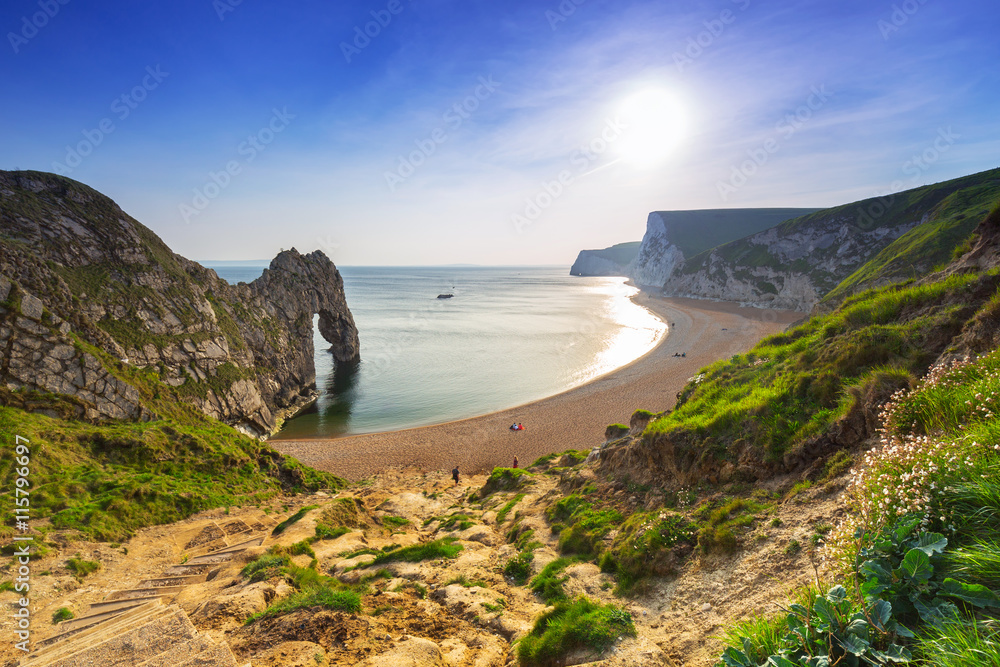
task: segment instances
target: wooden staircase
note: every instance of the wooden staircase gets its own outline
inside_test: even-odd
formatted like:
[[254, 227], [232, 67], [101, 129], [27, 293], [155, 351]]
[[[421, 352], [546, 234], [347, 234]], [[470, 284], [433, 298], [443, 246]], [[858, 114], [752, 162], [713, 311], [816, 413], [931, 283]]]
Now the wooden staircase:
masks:
[[172, 603], [178, 593], [191, 585], [206, 581], [213, 566], [231, 560], [247, 549], [262, 545], [275, 523], [270, 517], [262, 516], [248, 523], [242, 520], [214, 521], [204, 525], [184, 546], [188, 557], [183, 563], [167, 568], [160, 577], [143, 580], [133, 588], [112, 591], [101, 601], [92, 603], [85, 615], [58, 624], [56, 634], [34, 644], [32, 654], [20, 660], [20, 667], [241, 667], [227, 645], [199, 634], [184, 611]]

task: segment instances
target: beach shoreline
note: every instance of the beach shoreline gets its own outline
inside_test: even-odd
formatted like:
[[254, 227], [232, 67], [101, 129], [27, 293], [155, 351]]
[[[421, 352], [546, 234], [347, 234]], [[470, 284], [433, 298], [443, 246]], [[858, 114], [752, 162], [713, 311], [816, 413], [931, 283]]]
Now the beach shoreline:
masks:
[[[391, 468], [412, 467], [429, 470], [451, 469], [456, 463], [464, 472], [482, 472], [499, 465], [510, 466], [515, 455], [524, 466], [541, 455], [572, 449], [589, 449], [602, 443], [607, 424], [628, 422], [633, 411], [643, 409], [659, 412], [672, 408], [678, 392], [700, 368], [751, 348], [761, 338], [781, 331], [803, 317], [803, 313], [745, 307], [733, 303], [659, 297], [642, 291], [631, 298], [667, 324], [668, 330], [651, 350], [625, 365], [578, 386], [532, 402], [478, 416], [400, 430], [348, 435], [336, 438], [270, 440], [270, 446], [311, 466], [356, 481]], [[517, 433], [509, 430], [510, 423], [523, 423], [526, 429]]]

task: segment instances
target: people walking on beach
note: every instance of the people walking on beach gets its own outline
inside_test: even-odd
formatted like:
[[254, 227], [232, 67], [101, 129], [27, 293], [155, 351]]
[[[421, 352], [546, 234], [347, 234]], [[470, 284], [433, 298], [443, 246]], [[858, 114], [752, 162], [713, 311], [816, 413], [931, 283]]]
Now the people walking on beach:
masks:
[[517, 456], [515, 454], [513, 462], [513, 468], [515, 468], [515, 469], [519, 467], [518, 460]]
[[457, 486], [459, 482], [459, 467], [456, 465], [454, 469], [452, 470], [452, 474], [454, 481], [455, 485]]

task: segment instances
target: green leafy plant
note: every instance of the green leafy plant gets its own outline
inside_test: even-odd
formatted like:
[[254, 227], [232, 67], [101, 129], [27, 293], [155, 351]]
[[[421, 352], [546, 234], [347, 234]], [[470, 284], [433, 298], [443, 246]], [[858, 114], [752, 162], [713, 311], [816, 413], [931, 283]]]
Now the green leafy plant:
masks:
[[[1000, 598], [984, 585], [964, 583], [953, 578], [940, 576], [940, 556], [948, 544], [948, 539], [939, 533], [915, 532], [921, 521], [920, 517], [913, 517], [902, 521], [892, 529], [874, 538], [869, 545], [864, 545], [858, 550], [859, 576], [863, 581], [859, 588], [866, 599], [878, 598], [889, 602], [896, 617], [909, 621], [918, 619], [932, 625], [955, 621], [960, 617], [956, 601], [979, 608], [1000, 606]], [[859, 529], [857, 537], [860, 542], [864, 540], [864, 533]]]
[[[891, 641], [897, 636], [913, 637], [912, 633], [898, 625], [892, 617], [892, 605], [882, 600], [859, 607], [844, 587], [833, 586], [825, 595], [817, 595], [808, 605], [790, 604], [785, 622], [789, 631], [782, 641], [778, 653], [770, 655], [763, 664], [769, 667], [829, 667], [842, 664], [846, 667], [857, 667], [864, 665], [909, 662], [913, 657], [906, 648]], [[745, 636], [740, 647], [728, 647], [722, 655], [722, 662], [728, 667], [756, 667], [760, 665], [760, 644]]]

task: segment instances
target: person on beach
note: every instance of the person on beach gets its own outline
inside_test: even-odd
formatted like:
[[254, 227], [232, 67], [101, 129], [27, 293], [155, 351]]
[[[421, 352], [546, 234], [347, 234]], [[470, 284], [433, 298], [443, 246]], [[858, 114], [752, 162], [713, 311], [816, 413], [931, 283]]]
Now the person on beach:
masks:
[[456, 465], [454, 469], [452, 470], [452, 474], [454, 481], [455, 485], [457, 486], [459, 482], [459, 467]]
[[515, 468], [515, 469], [519, 467], [518, 463], [518, 459], [516, 455], [514, 457], [513, 464], [513, 468]]

